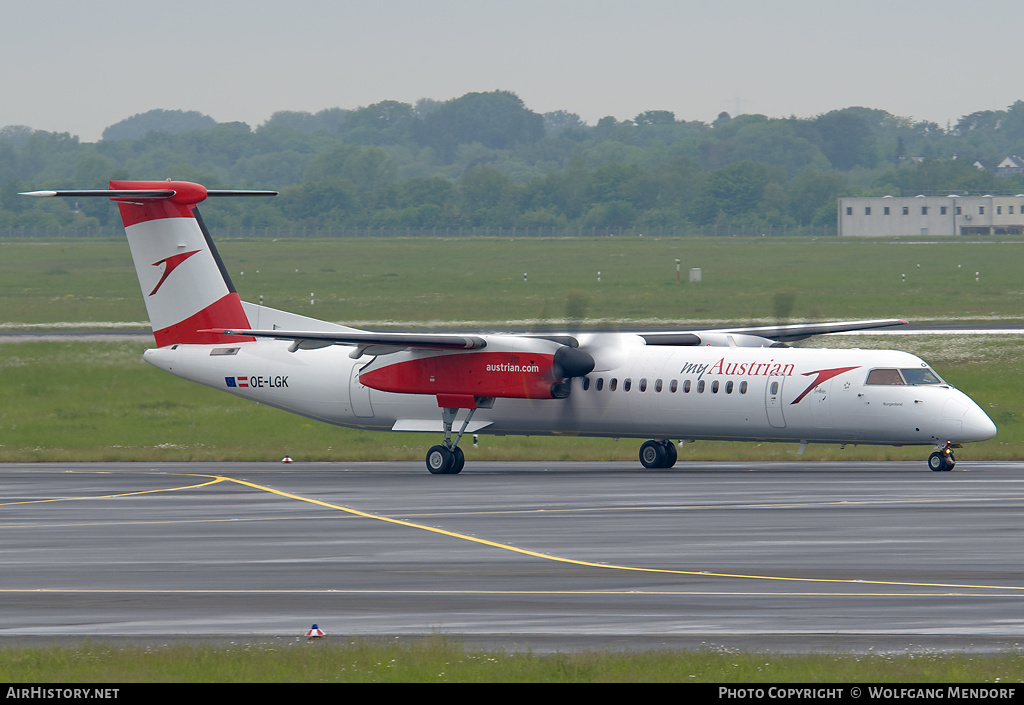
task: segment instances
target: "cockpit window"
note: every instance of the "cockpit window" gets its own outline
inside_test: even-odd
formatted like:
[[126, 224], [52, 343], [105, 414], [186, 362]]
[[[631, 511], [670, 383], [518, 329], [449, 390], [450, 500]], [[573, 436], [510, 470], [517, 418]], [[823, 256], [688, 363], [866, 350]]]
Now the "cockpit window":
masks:
[[903, 368], [899, 369], [883, 368], [875, 369], [870, 371], [866, 381], [866, 385], [942, 385], [946, 384], [934, 371], [926, 367], [919, 368]]
[[898, 369], [883, 369], [870, 370], [866, 382], [867, 385], [904, 385], [905, 383]]
[[929, 368], [922, 367], [920, 368], [906, 368], [900, 370], [907, 384], [914, 385], [938, 385], [945, 384], [942, 379]]

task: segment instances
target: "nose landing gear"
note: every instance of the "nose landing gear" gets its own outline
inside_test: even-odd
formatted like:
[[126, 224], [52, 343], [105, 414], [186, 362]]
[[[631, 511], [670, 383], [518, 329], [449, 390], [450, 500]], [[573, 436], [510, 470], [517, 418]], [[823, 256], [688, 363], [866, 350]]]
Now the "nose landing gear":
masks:
[[933, 453], [929, 456], [928, 463], [930, 469], [937, 472], [950, 471], [954, 468], [956, 461], [952, 451], [955, 446], [948, 441], [942, 449]]

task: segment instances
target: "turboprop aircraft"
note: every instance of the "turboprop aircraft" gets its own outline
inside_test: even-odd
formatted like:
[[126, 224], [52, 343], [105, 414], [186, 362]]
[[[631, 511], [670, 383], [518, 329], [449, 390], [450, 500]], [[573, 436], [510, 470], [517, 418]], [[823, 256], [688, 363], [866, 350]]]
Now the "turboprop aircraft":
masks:
[[426, 465], [432, 474], [458, 474], [466, 461], [459, 442], [465, 433], [648, 438], [639, 448], [640, 463], [647, 468], [670, 468], [677, 459], [675, 439], [798, 442], [801, 454], [809, 443], [936, 446], [927, 463], [933, 471], [949, 471], [956, 464], [952, 449], [995, 436], [995, 425], [974, 401], [942, 380], [922, 359], [900, 351], [791, 348], [784, 344], [819, 334], [903, 325], [900, 319], [671, 332], [548, 334], [453, 334], [370, 332], [243, 302], [236, 291], [196, 206], [208, 197], [267, 196], [276, 192], [208, 190], [199, 184], [175, 181], [111, 181], [109, 190], [35, 191], [28, 196], [105, 197], [118, 203], [157, 345], [143, 354], [146, 361], [175, 375], [271, 406], [336, 425], [363, 429], [441, 433], [444, 440], [427, 450]]

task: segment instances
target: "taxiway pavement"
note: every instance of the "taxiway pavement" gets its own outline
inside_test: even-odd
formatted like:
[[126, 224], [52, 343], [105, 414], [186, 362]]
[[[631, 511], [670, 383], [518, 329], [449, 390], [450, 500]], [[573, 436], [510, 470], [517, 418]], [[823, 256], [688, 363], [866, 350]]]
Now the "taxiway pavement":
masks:
[[923, 460], [915, 463], [680, 463], [672, 470], [645, 470], [632, 463], [469, 463], [459, 476], [431, 476], [420, 463], [0, 464], [0, 640], [85, 637], [180, 638], [297, 638], [315, 622], [331, 636], [402, 637], [443, 634], [472, 643], [530, 649], [706, 647], [715, 645], [788, 650], [928, 649], [989, 650], [1016, 648], [1024, 635], [1024, 565], [1020, 540], [1024, 526], [1024, 463], [961, 461], [953, 472], [929, 473]]

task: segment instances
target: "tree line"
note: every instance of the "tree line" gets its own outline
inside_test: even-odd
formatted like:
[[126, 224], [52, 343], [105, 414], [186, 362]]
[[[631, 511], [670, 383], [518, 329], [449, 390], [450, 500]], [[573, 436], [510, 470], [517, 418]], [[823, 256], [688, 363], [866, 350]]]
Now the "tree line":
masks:
[[1024, 100], [1002, 110], [974, 112], [947, 126], [895, 116], [883, 110], [851, 107], [808, 118], [721, 114], [711, 123], [678, 120], [671, 111], [651, 110], [624, 121], [607, 116], [591, 126], [567, 110], [536, 114], [511, 92], [469, 93], [445, 102], [423, 99], [412, 105], [391, 100], [351, 110], [333, 108], [316, 113], [281, 111], [254, 129], [243, 123], [219, 123], [197, 112], [157, 110], [133, 116], [107, 128], [99, 142], [85, 143], [71, 135], [11, 125], [0, 130], [0, 227], [112, 225], [118, 213], [106, 200], [40, 201], [16, 196], [19, 191], [52, 188], [103, 188], [110, 179], [171, 179], [196, 181], [212, 188], [269, 188], [281, 191], [279, 198], [241, 203], [229, 198], [203, 206], [204, 219], [213, 226], [347, 228], [639, 228], [708, 229], [722, 224], [776, 230], [834, 223], [836, 199], [841, 196], [934, 193], [1024, 193], [1024, 176], [1002, 177], [974, 165], [1024, 153]]

